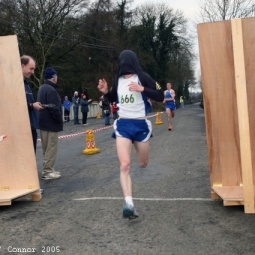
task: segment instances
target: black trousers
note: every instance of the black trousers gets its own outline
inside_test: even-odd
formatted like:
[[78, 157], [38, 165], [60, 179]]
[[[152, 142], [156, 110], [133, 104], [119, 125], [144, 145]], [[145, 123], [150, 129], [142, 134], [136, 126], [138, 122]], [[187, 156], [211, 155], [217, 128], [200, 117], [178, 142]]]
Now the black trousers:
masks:
[[82, 112], [82, 124], [87, 124], [87, 116], [88, 112]]
[[33, 141], [34, 149], [35, 153], [36, 153], [37, 139], [37, 130], [35, 129], [31, 129]]
[[64, 118], [68, 123], [70, 120], [69, 116], [70, 114], [70, 110], [65, 109], [64, 112]]

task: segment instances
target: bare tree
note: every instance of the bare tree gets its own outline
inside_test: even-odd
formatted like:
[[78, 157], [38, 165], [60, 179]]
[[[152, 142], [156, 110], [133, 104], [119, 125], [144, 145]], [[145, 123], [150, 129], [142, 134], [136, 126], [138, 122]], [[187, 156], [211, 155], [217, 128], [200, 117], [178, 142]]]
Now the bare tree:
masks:
[[201, 22], [212, 22], [216, 21], [227, 20], [235, 18], [239, 18], [250, 17], [254, 16], [255, 12], [255, 5], [254, 0], [201, 0], [198, 2], [199, 6], [199, 12], [198, 14], [200, 23]]
[[150, 72], [157, 81], [163, 84], [170, 80], [178, 95], [183, 95], [184, 88], [189, 86], [193, 82], [194, 78], [193, 62], [195, 57], [193, 48], [192, 39], [187, 30], [187, 20], [181, 11], [174, 11], [169, 5], [162, 3], [145, 3], [138, 7], [135, 21], [136, 27], [132, 44], [136, 46], [139, 57], [144, 65], [143, 67]]
[[[48, 63], [53, 63], [62, 56], [66, 54], [73, 48], [80, 43], [79, 40], [74, 32], [77, 28], [77, 24], [70, 24], [70, 17], [79, 17], [86, 6], [89, 0], [36, 0], [38, 1], [30, 0], [0, 0], [0, 5], [12, 18], [11, 22], [13, 30], [17, 34], [19, 41], [19, 45], [21, 54], [33, 55], [37, 61], [37, 71], [34, 76], [35, 80], [33, 83], [37, 88], [40, 85], [43, 79], [43, 73], [45, 68]], [[70, 46], [63, 51], [59, 50], [59, 45], [63, 43], [63, 35], [65, 35], [68, 34], [70, 38], [65, 38], [66, 40], [65, 44]]]

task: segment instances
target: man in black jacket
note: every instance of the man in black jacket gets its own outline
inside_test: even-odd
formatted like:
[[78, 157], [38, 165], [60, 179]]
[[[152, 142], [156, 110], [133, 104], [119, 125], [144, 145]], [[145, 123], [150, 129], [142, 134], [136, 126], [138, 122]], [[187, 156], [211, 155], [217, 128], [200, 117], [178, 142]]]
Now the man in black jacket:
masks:
[[46, 108], [40, 111], [38, 115], [38, 124], [40, 131], [42, 147], [44, 160], [43, 164], [42, 179], [47, 180], [57, 179], [61, 177], [60, 173], [54, 170], [54, 166], [57, 154], [58, 138], [58, 132], [63, 130], [63, 125], [62, 110], [61, 99], [57, 91], [57, 72], [52, 68], [46, 68], [44, 74], [44, 84], [39, 88], [38, 95], [38, 101]]

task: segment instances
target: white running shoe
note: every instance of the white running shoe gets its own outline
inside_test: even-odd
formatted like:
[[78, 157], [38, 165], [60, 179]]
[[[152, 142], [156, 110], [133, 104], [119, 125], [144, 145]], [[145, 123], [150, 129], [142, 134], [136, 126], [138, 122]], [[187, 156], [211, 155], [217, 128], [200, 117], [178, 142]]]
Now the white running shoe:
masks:
[[50, 173], [44, 176], [42, 176], [42, 179], [45, 180], [51, 180], [60, 178], [62, 176], [60, 174], [56, 174], [55, 172], [51, 173]]

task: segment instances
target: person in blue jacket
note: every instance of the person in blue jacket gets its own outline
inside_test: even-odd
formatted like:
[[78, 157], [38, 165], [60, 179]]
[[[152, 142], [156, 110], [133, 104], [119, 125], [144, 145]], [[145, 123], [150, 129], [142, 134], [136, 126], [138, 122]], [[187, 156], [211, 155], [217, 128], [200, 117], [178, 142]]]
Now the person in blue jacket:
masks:
[[120, 164], [120, 180], [123, 193], [126, 203], [122, 210], [122, 214], [123, 218], [133, 219], [139, 217], [134, 207], [132, 196], [132, 183], [130, 173], [132, 143], [134, 146], [138, 156], [138, 160], [140, 167], [146, 167], [148, 163], [149, 147], [149, 140], [152, 135], [152, 127], [151, 123], [146, 117], [151, 107], [151, 105], [148, 98], [162, 103], [164, 95], [159, 84], [152, 78], [147, 73], [143, 72], [139, 64], [136, 54], [130, 50], [124, 50], [119, 57], [119, 62], [117, 71], [111, 91], [108, 89], [108, 85], [105, 79], [99, 79], [98, 88], [110, 102], [117, 102], [117, 106], [119, 107], [119, 118], [114, 121], [114, 135], [116, 138], [116, 142], [117, 152]]
[[64, 107], [64, 120], [65, 122], [69, 122], [70, 121], [70, 117], [68, 116], [70, 116], [70, 112], [71, 102], [69, 101], [67, 96], [66, 95], [63, 103]]

